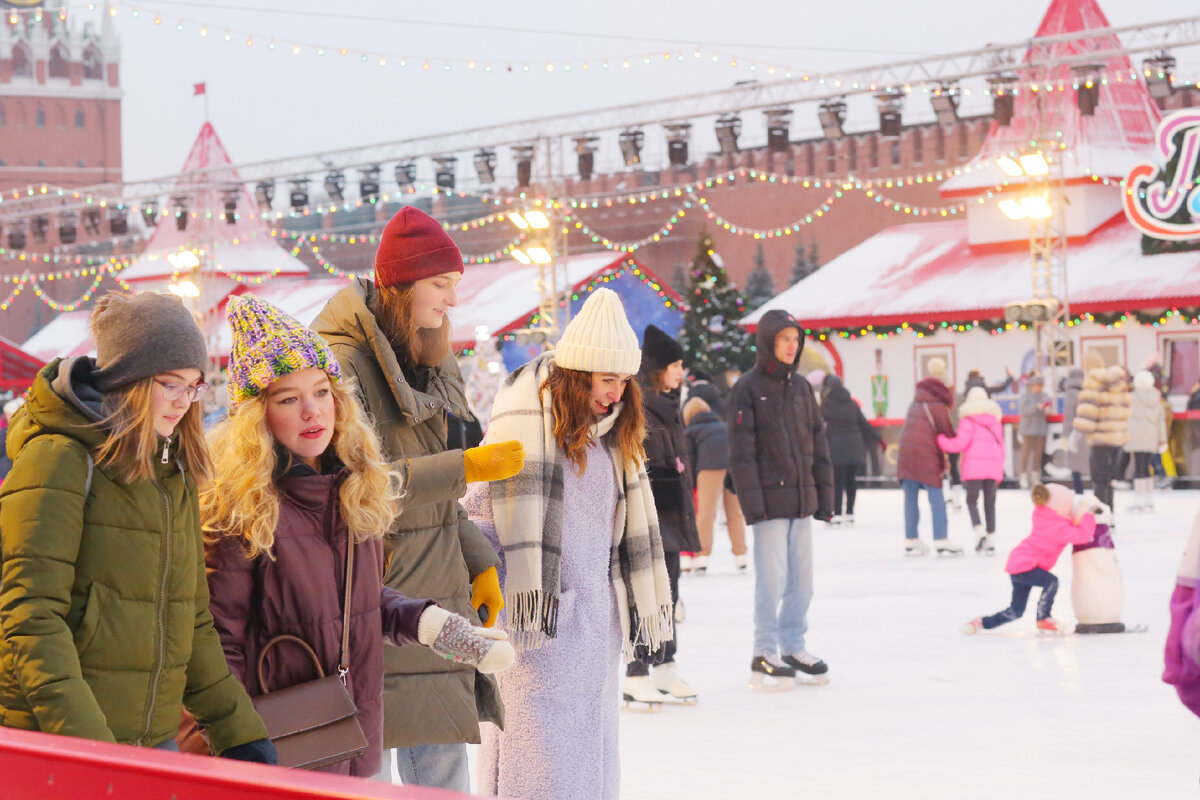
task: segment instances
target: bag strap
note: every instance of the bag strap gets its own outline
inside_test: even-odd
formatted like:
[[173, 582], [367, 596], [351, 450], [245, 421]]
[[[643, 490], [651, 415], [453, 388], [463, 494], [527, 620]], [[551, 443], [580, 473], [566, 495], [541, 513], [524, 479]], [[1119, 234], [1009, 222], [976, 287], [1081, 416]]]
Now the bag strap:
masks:
[[352, 535], [348, 530], [347, 541], [346, 569], [343, 611], [341, 648], [338, 669], [340, 677], [344, 684], [349, 671], [348, 666], [349, 632], [351, 600], [354, 573], [353, 569], [356, 546]]
[[264, 694], [269, 694], [271, 690], [267, 687], [263, 671], [263, 666], [266, 655], [271, 648], [284, 642], [292, 642], [298, 645], [308, 653], [320, 677], [324, 679], [325, 673], [315, 652], [307, 642], [296, 636], [284, 634], [272, 638], [265, 644], [258, 657], [257, 671], [259, 687]]
[[938, 428], [933, 419], [932, 415], [930, 411], [927, 403], [922, 403], [922, 406], [925, 412], [928, 421], [931, 427], [935, 434], [938, 433]]

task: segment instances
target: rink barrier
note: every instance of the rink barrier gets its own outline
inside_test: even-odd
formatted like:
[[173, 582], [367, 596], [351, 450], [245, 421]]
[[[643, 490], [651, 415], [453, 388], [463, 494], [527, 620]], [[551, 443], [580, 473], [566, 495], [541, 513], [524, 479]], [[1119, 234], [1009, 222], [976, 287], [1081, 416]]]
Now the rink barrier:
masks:
[[226, 759], [178, 753], [0, 727], [0, 796], [7, 800], [175, 800], [265, 800], [336, 798], [340, 800], [448, 800], [468, 797], [459, 793], [421, 787], [391, 785], [371, 780], [263, 765]]

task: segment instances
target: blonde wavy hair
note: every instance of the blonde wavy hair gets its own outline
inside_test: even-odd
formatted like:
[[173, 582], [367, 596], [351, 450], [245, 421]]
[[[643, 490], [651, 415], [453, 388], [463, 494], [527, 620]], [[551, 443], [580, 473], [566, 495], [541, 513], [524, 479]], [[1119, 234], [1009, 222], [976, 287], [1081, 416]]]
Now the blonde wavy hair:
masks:
[[[249, 558], [264, 554], [271, 559], [279, 513], [279, 494], [275, 485], [276, 474], [287, 466], [278, 463], [276, 442], [266, 422], [266, 391], [240, 404], [234, 415], [218, 424], [208, 436], [214, 464], [212, 481], [200, 496], [201, 521], [206, 538], [211, 542], [226, 536], [240, 537]], [[342, 382], [329, 381], [335, 404], [335, 425], [330, 447], [350, 473], [339, 489], [340, 512], [355, 543], [384, 537], [399, 511], [400, 489], [382, 455], [379, 440], [359, 404], [352, 379], [344, 378]]]
[[[155, 382], [155, 375], [103, 395], [101, 409], [105, 419], [98, 424], [110, 433], [96, 451], [96, 463], [112, 468], [125, 483], [155, 479], [155, 461], [160, 461], [162, 449], [155, 429], [151, 403], [152, 392], [160, 389]], [[202, 411], [199, 403], [192, 403], [182, 416], [172, 437], [179, 440], [178, 457], [199, 488], [203, 487], [209, 479], [212, 468], [203, 428]]]

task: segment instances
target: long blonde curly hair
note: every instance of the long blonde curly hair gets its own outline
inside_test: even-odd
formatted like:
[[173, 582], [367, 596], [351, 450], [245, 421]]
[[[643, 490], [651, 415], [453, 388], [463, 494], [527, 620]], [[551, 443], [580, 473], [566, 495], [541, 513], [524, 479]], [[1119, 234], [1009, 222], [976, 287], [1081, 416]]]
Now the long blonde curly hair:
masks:
[[[234, 415], [218, 424], [207, 437], [214, 464], [212, 481], [200, 496], [201, 521], [206, 538], [211, 541], [228, 536], [240, 537], [250, 559], [262, 553], [271, 559], [279, 513], [279, 494], [274, 483], [278, 465], [276, 442], [267, 425], [265, 391], [239, 405]], [[369, 424], [356, 396], [352, 379], [344, 378], [342, 382], [329, 382], [335, 404], [335, 429], [330, 445], [349, 473], [339, 491], [341, 514], [355, 543], [384, 536], [398, 514], [401, 493], [396, 479], [383, 457], [378, 437]]]

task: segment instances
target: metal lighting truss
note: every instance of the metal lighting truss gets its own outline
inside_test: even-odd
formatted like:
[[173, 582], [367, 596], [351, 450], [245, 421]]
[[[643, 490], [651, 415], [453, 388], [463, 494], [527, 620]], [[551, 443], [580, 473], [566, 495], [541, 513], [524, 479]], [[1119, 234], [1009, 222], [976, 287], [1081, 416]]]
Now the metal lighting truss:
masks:
[[[683, 120], [827, 101], [855, 94], [873, 94], [885, 89], [906, 93], [921, 85], [938, 86], [1020, 69], [1035, 74], [1063, 65], [1098, 64], [1115, 57], [1200, 45], [1200, 15], [1146, 24], [1102, 28], [1024, 40], [1008, 44], [817, 75], [802, 75], [778, 80], [745, 82], [726, 89], [500, 124], [493, 124], [457, 131], [237, 165], [238, 178], [247, 184], [322, 174], [334, 163], [343, 171], [389, 162], [408, 162], [456, 153], [473, 153], [481, 148], [509, 147], [545, 140], [559, 141], [600, 132], [638, 129], [651, 125], [666, 126]], [[85, 206], [90, 198], [132, 203], [169, 194], [184, 194], [227, 182], [207, 172], [228, 176], [229, 167], [189, 173], [182, 184], [178, 175], [132, 182], [102, 184], [78, 190], [79, 201], [42, 195], [6, 200], [0, 207], [0, 220], [29, 215], [36, 208], [51, 204], [68, 208]], [[1121, 47], [1054, 56], [1054, 46], [1063, 42], [1100, 40], [1120, 36]]]

